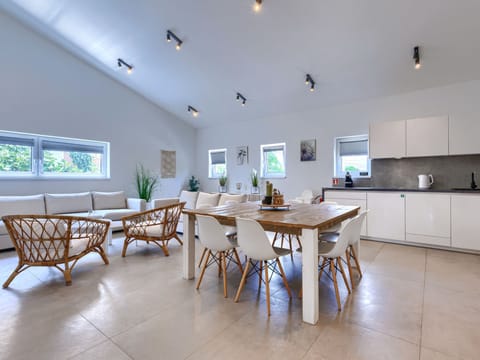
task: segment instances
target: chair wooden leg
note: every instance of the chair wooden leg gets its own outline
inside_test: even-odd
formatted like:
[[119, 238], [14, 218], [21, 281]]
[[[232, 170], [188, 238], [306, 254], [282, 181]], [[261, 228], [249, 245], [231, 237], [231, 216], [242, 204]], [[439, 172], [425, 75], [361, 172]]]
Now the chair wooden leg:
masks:
[[204, 250], [207, 250], [207, 256], [205, 260], [201, 271], [200, 276], [197, 283], [196, 288], [198, 290], [202, 281], [205, 271], [207, 267], [208, 261], [211, 253], [210, 251], [206, 249]]
[[19, 272], [23, 266], [23, 264], [19, 263], [15, 269], [11, 274], [8, 279], [7, 279], [3, 285], [3, 288], [7, 288], [9, 285], [13, 280], [20, 272]]
[[208, 250], [206, 249], [208, 248], [204, 248], [203, 252], [202, 253], [201, 257], [199, 261], [198, 266], [200, 268], [203, 261], [204, 257]]
[[223, 281], [224, 293], [224, 297], [226, 298], [228, 297], [227, 290], [227, 279], [226, 262], [226, 258], [225, 253], [223, 250], [220, 254], [221, 258], [221, 265], [223, 273]]
[[126, 237], [128, 238], [125, 238], [122, 252], [122, 257], [125, 257], [126, 256], [127, 246], [128, 248], [130, 238]]
[[159, 247], [161, 247], [163, 251], [165, 256], [169, 256], [169, 253], [167, 245], [165, 242], [162, 242], [161, 246]]
[[296, 239], [300, 248], [302, 248], [302, 244], [299, 236], [297, 235], [296, 234]]
[[262, 287], [261, 286], [263, 275], [263, 261], [260, 261], [260, 269], [258, 275], [259, 275], [258, 284], [258, 288]]
[[237, 265], [241, 273], [243, 273], [243, 267], [240, 260], [238, 253], [235, 248], [233, 249], [232, 250], [232, 251], [237, 262]]
[[239, 298], [245, 284], [248, 273], [250, 263], [249, 259], [247, 259], [244, 271], [243, 272], [242, 278], [238, 289], [236, 295], [234, 299], [234, 302], [238, 302], [239, 300]]
[[293, 255], [292, 242], [293, 238], [292, 240], [292, 235], [290, 234], [288, 234], [288, 238], [290, 253], [291, 260], [293, 260]]
[[179, 244], [183, 246], [183, 242], [182, 241], [178, 236], [179, 235], [175, 234], [174, 237], [177, 241], [178, 243], [179, 241]]
[[104, 260], [105, 265], [108, 265], [109, 263], [108, 257], [107, 256], [103, 248], [101, 247], [103, 246], [100, 246], [96, 249], [98, 249], [98, 252], [102, 258], [103, 262]]
[[348, 282], [345, 271], [344, 270], [341, 258], [339, 257], [336, 259], [337, 265], [340, 269], [340, 271], [342, 275], [344, 282], [349, 294], [351, 293], [351, 290], [349, 285]]
[[360, 277], [360, 279], [363, 275], [360, 265], [360, 263], [356, 253], [355, 249], [352, 244], [350, 247], [351, 251], [351, 255], [352, 254], [358, 270]]
[[270, 315], [270, 290], [269, 283], [268, 268], [268, 264], [266, 260], [265, 262], [264, 268], [265, 270], [265, 279], [266, 289], [266, 293], [267, 311], [269, 317]]
[[71, 267], [70, 269], [68, 263], [66, 263], [65, 266], [64, 272], [65, 284], [66, 286], [70, 286], [72, 284], [71, 271]]
[[328, 259], [324, 258], [320, 267], [318, 278], [320, 280], [324, 270], [324, 266], [326, 265], [327, 260]]
[[354, 283], [353, 275], [350, 258], [350, 252], [348, 248], [347, 247], [346, 254], [346, 258], [347, 264], [350, 280], [352, 290], [353, 290], [355, 286]]
[[276, 241], [277, 241], [279, 233], [277, 232], [276, 232], [273, 239], [272, 246], [274, 246]]
[[283, 248], [285, 238], [285, 234], [283, 232], [281, 235], [281, 248]]
[[334, 259], [329, 259], [330, 265], [330, 270], [332, 274], [332, 278], [334, 283], [335, 292], [336, 296], [338, 311], [341, 311], [341, 305], [339, 292], [338, 287], [337, 279], [336, 275], [336, 271], [334, 263]]
[[276, 260], [276, 261], [283, 280], [285, 286], [288, 293], [290, 299], [292, 297], [290, 288], [288, 284], [288, 282], [285, 275], [283, 268], [279, 259], [278, 257]]

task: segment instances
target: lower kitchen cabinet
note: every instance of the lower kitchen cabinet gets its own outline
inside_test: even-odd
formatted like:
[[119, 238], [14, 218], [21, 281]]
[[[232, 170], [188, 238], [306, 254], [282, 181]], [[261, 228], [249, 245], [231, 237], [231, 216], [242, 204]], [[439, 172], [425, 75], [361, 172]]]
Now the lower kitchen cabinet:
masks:
[[451, 195], [451, 205], [452, 247], [463, 249], [480, 251], [480, 195]]
[[[361, 211], [367, 210], [366, 192], [352, 191], [325, 191], [325, 200], [335, 202], [340, 205], [351, 206], [359, 206]], [[367, 236], [367, 230], [368, 214], [362, 226], [361, 232], [361, 236]]]
[[450, 194], [406, 193], [406, 241], [431, 245], [446, 246], [451, 246], [450, 215]]
[[405, 197], [404, 193], [398, 192], [367, 192], [367, 202], [369, 211], [368, 215], [367, 232], [368, 236], [374, 238], [402, 241], [405, 241]]

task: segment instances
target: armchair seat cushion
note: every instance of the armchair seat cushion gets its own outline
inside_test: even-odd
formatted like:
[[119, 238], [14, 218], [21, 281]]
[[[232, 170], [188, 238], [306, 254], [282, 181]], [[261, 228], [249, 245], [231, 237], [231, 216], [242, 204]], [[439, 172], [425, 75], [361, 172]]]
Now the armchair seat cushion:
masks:
[[80, 254], [84, 251], [88, 249], [88, 244], [91, 238], [87, 237], [81, 237], [79, 238], [71, 238], [70, 243], [69, 256], [75, 256]]

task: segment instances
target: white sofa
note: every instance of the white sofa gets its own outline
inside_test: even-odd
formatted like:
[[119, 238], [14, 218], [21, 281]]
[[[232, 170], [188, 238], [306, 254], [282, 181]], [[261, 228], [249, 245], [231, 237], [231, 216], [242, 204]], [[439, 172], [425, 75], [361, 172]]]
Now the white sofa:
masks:
[[12, 248], [13, 246], [1, 217], [5, 215], [14, 215], [18, 214], [61, 215], [90, 216], [96, 219], [108, 219], [112, 221], [110, 228], [114, 231], [122, 229], [121, 217], [145, 210], [146, 206], [145, 200], [133, 198], [126, 198], [125, 194], [122, 190], [117, 192], [91, 192], [60, 194], [49, 194], [51, 193], [27, 196], [0, 196], [0, 250], [5, 249]]
[[[209, 193], [203, 192], [198, 192], [182, 191], [179, 198], [172, 198], [154, 199], [151, 203], [153, 208], [156, 208], [180, 202], [186, 202], [185, 209], [196, 209], [209, 207], [220, 206], [232, 203], [242, 203], [247, 201], [248, 196], [245, 194]], [[179, 221], [177, 228], [177, 232], [183, 233], [183, 215]], [[195, 231], [197, 236], [198, 234], [197, 226]]]

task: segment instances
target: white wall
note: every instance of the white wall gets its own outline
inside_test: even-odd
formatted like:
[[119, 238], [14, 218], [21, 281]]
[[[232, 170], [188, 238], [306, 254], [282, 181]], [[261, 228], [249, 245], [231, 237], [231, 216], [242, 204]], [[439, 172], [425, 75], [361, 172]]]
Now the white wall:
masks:
[[[472, 81], [443, 87], [429, 89], [340, 106], [320, 109], [314, 112], [286, 114], [264, 119], [254, 119], [248, 122], [223, 125], [199, 130], [197, 134], [197, 166], [196, 173], [200, 179], [203, 190], [214, 191], [218, 188], [217, 181], [208, 179], [208, 149], [227, 148], [228, 156], [227, 162], [230, 191], [235, 191], [235, 182], [249, 183], [249, 174], [252, 168], [260, 169], [260, 144], [287, 142], [287, 178], [283, 180], [273, 180], [274, 184], [289, 197], [299, 196], [303, 189], [310, 188], [320, 194], [322, 186], [330, 186], [333, 173], [333, 150], [335, 137], [364, 134], [368, 134], [368, 124], [371, 122], [397, 120], [418, 117], [462, 113], [468, 112], [471, 117], [480, 118], [480, 102], [478, 98], [480, 91], [480, 81]], [[304, 139], [317, 139], [317, 162], [300, 162], [299, 156], [300, 141]], [[237, 145], [249, 145], [249, 165], [236, 166], [235, 149]], [[321, 96], [321, 90], [316, 96]]]
[[1, 46], [0, 67], [1, 71], [0, 88], [0, 130], [6, 130], [105, 141], [111, 142], [111, 180], [15, 180], [0, 180], [0, 195], [13, 194], [31, 194], [43, 192], [65, 192], [95, 190], [126, 190], [130, 196], [136, 195], [133, 183], [136, 164], [140, 161], [147, 168], [160, 173], [160, 149], [177, 150], [177, 179], [161, 179], [161, 185], [155, 196], [176, 196], [194, 169], [195, 129], [108, 77], [74, 56], [0, 12], [0, 42]]

